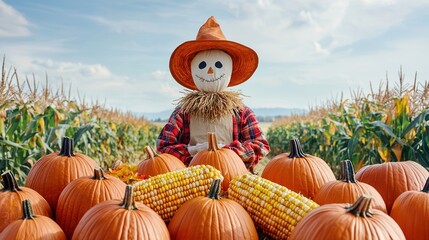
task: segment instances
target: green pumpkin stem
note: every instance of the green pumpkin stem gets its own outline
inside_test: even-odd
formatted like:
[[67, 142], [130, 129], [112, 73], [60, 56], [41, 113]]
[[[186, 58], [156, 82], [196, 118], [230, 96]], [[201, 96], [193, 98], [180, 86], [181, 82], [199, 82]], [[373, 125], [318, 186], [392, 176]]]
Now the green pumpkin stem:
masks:
[[152, 159], [156, 156], [157, 156], [157, 155], [151, 146], [147, 146], [146, 145], [145, 150], [148, 156], [147, 160]]
[[219, 179], [214, 179], [212, 183], [207, 197], [213, 199], [220, 199], [219, 193], [220, 189], [220, 184], [221, 180]]
[[32, 207], [30, 201], [28, 199], [24, 199], [22, 203], [23, 215], [22, 219], [34, 219], [35, 217], [33, 213]]
[[296, 138], [291, 140], [290, 141], [290, 146], [291, 150], [288, 156], [290, 158], [302, 158], [306, 156], [302, 150], [299, 140]]
[[94, 176], [91, 178], [97, 180], [102, 180], [107, 178], [104, 175], [104, 171], [99, 167], [98, 167], [94, 169]]
[[353, 205], [346, 207], [346, 210], [350, 213], [356, 216], [365, 217], [371, 217], [373, 213], [371, 212], [370, 207], [372, 200], [372, 196], [370, 195], [364, 194], [360, 196]]
[[214, 151], [219, 150], [217, 142], [217, 138], [215, 133], [213, 132], [208, 132], [208, 151]]
[[349, 160], [344, 160], [343, 162], [342, 160], [341, 170], [341, 174], [340, 179], [345, 182], [356, 183], [354, 168], [352, 162]]
[[121, 208], [123, 208], [129, 210], [133, 210], [137, 209], [136, 205], [135, 204], [134, 194], [134, 190], [132, 185], [127, 185], [126, 188], [124, 198], [122, 203], [120, 204]]
[[428, 178], [422, 190], [423, 192], [428, 193], [429, 193], [429, 178]]
[[3, 192], [8, 191], [14, 192], [21, 191], [14, 176], [10, 170], [9, 170], [5, 172], [4, 172], [1, 176], [3, 180], [4, 186], [4, 187], [2, 190]]
[[62, 146], [59, 155], [62, 156], [66, 156], [70, 157], [76, 155], [73, 152], [74, 142], [73, 144], [73, 139], [71, 138], [64, 137], [62, 141]]

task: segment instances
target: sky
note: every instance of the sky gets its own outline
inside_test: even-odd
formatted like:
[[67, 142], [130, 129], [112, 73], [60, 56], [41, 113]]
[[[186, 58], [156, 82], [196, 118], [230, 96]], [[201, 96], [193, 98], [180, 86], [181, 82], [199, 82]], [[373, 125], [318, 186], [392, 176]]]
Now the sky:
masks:
[[180, 0], [76, 0], [72, 1], [56, 0], [20, 1], [0, 0], [0, 53], [6, 57], [6, 68], [15, 67], [21, 79], [34, 75], [38, 83], [44, 84], [47, 75], [51, 86], [63, 85], [70, 88], [73, 96], [85, 96], [86, 100], [104, 102], [106, 106], [134, 112], [155, 112], [173, 109], [178, 99], [184, 95], [184, 88], [171, 77], [168, 65], [171, 54], [177, 46], [186, 41], [194, 40], [201, 25], [212, 15], [216, 18], [227, 39], [247, 46], [255, 50], [259, 57], [259, 65], [253, 76], [247, 81], [230, 89], [245, 94], [244, 101], [250, 108], [263, 107], [307, 108], [319, 105], [343, 95], [347, 98], [358, 89], [369, 93], [370, 83], [376, 87], [388, 77], [389, 84], [398, 83], [398, 73], [401, 67], [406, 81], [412, 82], [417, 72], [417, 82], [429, 81], [429, 1], [425, 0], [267, 0]]

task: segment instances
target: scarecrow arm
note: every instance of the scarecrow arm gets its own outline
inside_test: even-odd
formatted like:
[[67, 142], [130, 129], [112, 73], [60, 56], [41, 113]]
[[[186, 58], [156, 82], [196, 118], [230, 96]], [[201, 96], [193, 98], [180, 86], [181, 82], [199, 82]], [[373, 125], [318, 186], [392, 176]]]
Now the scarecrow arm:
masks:
[[187, 165], [192, 158], [187, 148], [187, 144], [189, 141], [189, 128], [184, 127], [184, 124], [190, 119], [186, 119], [183, 115], [178, 112], [177, 108], [171, 115], [168, 121], [161, 131], [158, 137], [157, 142], [157, 148], [158, 152], [164, 153], [168, 153], [178, 158]]
[[234, 120], [238, 123], [237, 124], [238, 128], [234, 132], [234, 141], [228, 145], [224, 146], [231, 149], [235, 152], [242, 158], [245, 164], [248, 169], [253, 169], [264, 156], [267, 155], [270, 150], [269, 145], [263, 134], [255, 115], [251, 109], [246, 107], [239, 113], [239, 119]]

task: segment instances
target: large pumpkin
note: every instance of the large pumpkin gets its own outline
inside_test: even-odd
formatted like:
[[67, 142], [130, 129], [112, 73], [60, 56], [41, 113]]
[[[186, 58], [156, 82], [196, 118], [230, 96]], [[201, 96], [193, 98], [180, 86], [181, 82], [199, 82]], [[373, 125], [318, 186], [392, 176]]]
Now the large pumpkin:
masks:
[[103, 201], [115, 199], [120, 199], [124, 196], [126, 184], [117, 178], [108, 176], [105, 176], [103, 170], [99, 168], [95, 168], [93, 176], [81, 177], [70, 182], [64, 189], [59, 197], [56, 212], [56, 221], [61, 227], [69, 240], [72, 236], [74, 231], [79, 221], [90, 208]]
[[217, 240], [227, 239], [234, 240], [245, 240], [258, 239], [258, 235], [254, 224], [250, 216], [240, 204], [231, 199], [219, 197], [220, 183], [220, 179], [215, 179], [212, 184], [210, 191], [207, 197], [203, 196], [197, 197], [184, 203], [177, 211], [169, 223], [168, 228], [172, 239], [183, 240], [181, 239], [192, 240], [208, 239]]
[[372, 196], [372, 208], [380, 210], [387, 213], [386, 206], [383, 199], [376, 189], [370, 185], [362, 182], [356, 181], [355, 174], [352, 162], [349, 160], [343, 160], [341, 166], [341, 171], [340, 180], [330, 181], [323, 185], [316, 194], [313, 200], [319, 204], [322, 205], [330, 203], [352, 203], [356, 201], [361, 195], [366, 194]]
[[203, 150], [197, 153], [190, 162], [189, 166], [200, 165], [210, 165], [214, 167], [219, 170], [224, 178], [222, 185], [222, 190], [227, 191], [230, 181], [234, 178], [241, 175], [249, 173], [245, 166], [242, 160], [233, 150], [226, 148], [219, 148], [217, 144], [217, 140], [215, 132], [208, 132], [208, 150]]
[[418, 191], [422, 189], [426, 181], [429, 176], [429, 172], [422, 166], [418, 163], [413, 161], [406, 161], [402, 162], [388, 162], [380, 164], [367, 165], [359, 170], [356, 174], [356, 180], [367, 183], [373, 186], [380, 194], [383, 198], [388, 212], [389, 213], [396, 198], [401, 194], [406, 191], [414, 190]]
[[88, 176], [92, 174], [93, 170], [97, 165], [97, 164], [94, 160], [83, 154], [73, 152], [73, 139], [69, 138], [63, 138], [62, 143], [61, 151], [49, 154], [39, 159], [33, 167], [31, 168], [26, 181], [25, 186], [34, 189], [44, 197], [48, 202], [54, 214], [56, 209], [57, 202], [60, 195], [65, 186], [73, 180], [83, 176]]
[[290, 152], [280, 154], [271, 159], [264, 169], [264, 170], [261, 176], [265, 178], [281, 185], [293, 191], [300, 193], [306, 197], [312, 199], [320, 188], [321, 186], [330, 181], [336, 180], [335, 175], [325, 161], [320, 158], [310, 155], [304, 153], [298, 139], [294, 139], [290, 141]]
[[371, 201], [371, 196], [367, 195], [362, 195], [353, 205], [341, 203], [335, 204], [327, 204], [319, 207], [306, 214], [291, 232], [290, 240], [303, 239], [333, 240], [354, 239], [361, 239], [382, 240], [386, 239], [405, 240], [405, 236], [399, 226], [390, 216], [383, 212], [375, 209], [370, 209]]
[[138, 175], [154, 176], [165, 173], [180, 169], [186, 168], [185, 164], [176, 157], [170, 154], [166, 153], [157, 154], [151, 146], [146, 146], [145, 149], [148, 156], [145, 160], [141, 161], [138, 165]]
[[135, 202], [133, 197], [134, 193], [132, 185], [127, 185], [123, 201], [119, 200], [110, 200], [99, 203], [86, 212], [75, 229], [72, 240], [84, 240], [88, 239], [95, 240], [116, 239], [127, 240], [142, 240], [157, 239], [161, 240], [166, 239], [170, 239], [167, 227], [161, 217], [155, 212], [144, 204]]
[[22, 203], [22, 210], [23, 214], [21, 219], [18, 219], [9, 224], [0, 234], [0, 239], [9, 240], [25, 240], [29, 239], [34, 240], [65, 240], [67, 239], [64, 233], [60, 227], [55, 221], [50, 218], [46, 216], [40, 215], [34, 215], [32, 210], [31, 203], [27, 198]]
[[48, 203], [39, 193], [30, 188], [24, 187], [19, 187], [14, 176], [10, 171], [6, 171], [1, 175], [3, 182], [3, 188], [0, 192], [0, 232], [10, 223], [23, 216], [22, 208], [22, 204], [23, 200], [27, 199], [33, 203], [34, 213], [38, 215], [43, 215], [52, 218], [52, 212]]
[[428, 178], [425, 185], [421, 191], [407, 191], [401, 194], [395, 201], [392, 207], [390, 215], [398, 224], [401, 228], [405, 235], [407, 239], [414, 239], [429, 240], [429, 178]]

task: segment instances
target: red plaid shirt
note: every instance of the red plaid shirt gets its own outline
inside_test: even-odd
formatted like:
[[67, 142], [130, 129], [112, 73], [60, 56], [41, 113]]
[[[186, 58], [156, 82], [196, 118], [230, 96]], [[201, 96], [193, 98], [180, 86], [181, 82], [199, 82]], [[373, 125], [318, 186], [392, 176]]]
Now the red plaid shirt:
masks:
[[[243, 160], [248, 169], [253, 169], [264, 156], [267, 155], [270, 150], [269, 145], [262, 132], [258, 124], [258, 122], [252, 110], [245, 106], [241, 111], [237, 111], [233, 118], [233, 141], [229, 144], [224, 146], [224, 148], [229, 148], [238, 154]], [[189, 114], [182, 114], [177, 107], [170, 117], [168, 121], [162, 130], [157, 140], [157, 149], [159, 152], [172, 154], [177, 157], [187, 165], [191, 162], [192, 157], [188, 151], [187, 146], [190, 140], [190, 118]]]

